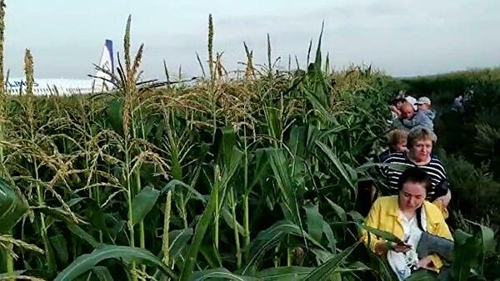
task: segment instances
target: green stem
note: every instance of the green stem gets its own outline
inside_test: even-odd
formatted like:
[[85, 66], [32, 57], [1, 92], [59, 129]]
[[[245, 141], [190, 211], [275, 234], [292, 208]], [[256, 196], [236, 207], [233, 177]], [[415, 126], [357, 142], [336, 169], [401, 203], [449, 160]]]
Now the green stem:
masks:
[[[219, 205], [219, 196], [218, 192], [216, 193], [215, 194], [215, 207], [216, 205], [214, 217], [215, 223], [214, 231], [215, 231], [214, 239], [215, 241], [215, 246], [218, 251], [219, 247]], [[218, 176], [217, 173], [215, 175], [216, 177]], [[215, 180], [217, 181], [218, 180], [217, 177]]]
[[290, 243], [290, 237], [288, 234], [287, 239], [287, 265], [288, 267], [292, 266], [292, 252], [289, 246], [288, 246]]
[[236, 214], [236, 203], [233, 189], [230, 189], [229, 194], [229, 199], [231, 203], [231, 208], [233, 219], [233, 224], [235, 240], [236, 248], [237, 268], [241, 268], [242, 260], [241, 248], [238, 230], [238, 224]]
[[[139, 224], [139, 234], [140, 244], [140, 248], [144, 249], [146, 248], [145, 241], [145, 233], [144, 222], [142, 219]], [[140, 176], [138, 171], [135, 172], [137, 188], [140, 192], [141, 188], [141, 183]], [[141, 266], [141, 270], [144, 274], [146, 271], [146, 265], [142, 264]]]
[[[244, 184], [245, 192], [243, 197], [244, 217], [244, 247], [247, 248], [250, 242], [249, 209], [249, 205], [248, 170], [248, 147], [247, 140], [246, 127], [244, 127], [244, 162], [245, 160], [244, 169]], [[249, 257], [248, 250], [245, 253], [245, 260], [248, 261]]]
[[15, 279], [15, 275], [14, 260], [12, 256], [10, 255], [9, 251], [13, 250], [13, 245], [12, 243], [8, 243], [6, 253], [5, 251], [7, 262], [7, 269], [8, 273], [9, 281], [14, 281]]
[[[15, 280], [14, 278], [15, 274], [14, 261], [13, 257], [9, 254], [9, 250], [13, 250], [13, 244], [9, 243], [6, 245], [7, 249], [5, 251], [5, 255], [7, 268], [8, 278], [9, 276], [9, 281], [11, 280]], [[3, 145], [0, 145], [0, 159], [2, 167], [3, 168], [4, 152]], [[1, 123], [0, 126], [0, 140], [4, 140], [4, 127]], [[2, 176], [7, 173], [2, 168], [1, 172]], [[4, 89], [0, 89], [1, 92]]]
[[[41, 231], [44, 248], [47, 259], [48, 267], [50, 272], [54, 273], [56, 270], [55, 266], [53, 261], [54, 261], [51, 249], [50, 248], [47, 229], [45, 221], [45, 215], [41, 213], [40, 215]], [[37, 160], [34, 160], [35, 174], [36, 185], [38, 204], [41, 207], [45, 205], [41, 188], [40, 184], [38, 183], [39, 177], [38, 165]]]
[[[133, 220], [133, 207], [132, 203], [133, 197], [133, 191], [130, 183], [130, 179], [128, 178], [126, 179], [127, 189], [127, 194], [128, 216], [128, 225], [130, 237], [130, 246], [135, 248], [135, 233], [132, 218]], [[130, 159], [128, 143], [127, 136], [125, 136], [125, 147], [126, 151], [125, 156], [125, 170], [128, 176], [130, 169]], [[136, 262], [132, 260], [131, 267], [131, 273], [133, 281], [137, 281], [138, 280], [136, 272], [135, 273], [136, 267]]]

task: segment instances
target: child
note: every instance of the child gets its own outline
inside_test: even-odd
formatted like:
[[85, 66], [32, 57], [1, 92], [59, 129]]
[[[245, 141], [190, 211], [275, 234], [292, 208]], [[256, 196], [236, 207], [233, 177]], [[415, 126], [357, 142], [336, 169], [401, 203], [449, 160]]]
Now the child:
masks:
[[407, 138], [408, 132], [404, 130], [396, 129], [391, 131], [390, 131], [387, 136], [387, 141], [388, 149], [387, 149], [380, 154], [378, 158], [380, 162], [384, 162], [392, 153], [399, 152], [403, 152], [407, 150]]
[[[373, 180], [362, 180], [358, 182], [358, 194], [355, 208], [358, 212], [364, 216], [368, 215], [368, 213], [374, 201], [377, 197], [377, 188]], [[408, 132], [404, 130], [395, 129], [389, 132], [387, 136], [387, 144], [389, 148], [385, 151], [378, 155], [378, 162], [381, 163], [385, 161], [392, 153], [406, 151], [407, 136]]]
[[433, 121], [434, 121], [436, 114], [435, 110], [431, 109], [431, 100], [427, 97], [420, 97], [416, 103], [417, 107], [418, 105], [418, 110], [426, 115]]

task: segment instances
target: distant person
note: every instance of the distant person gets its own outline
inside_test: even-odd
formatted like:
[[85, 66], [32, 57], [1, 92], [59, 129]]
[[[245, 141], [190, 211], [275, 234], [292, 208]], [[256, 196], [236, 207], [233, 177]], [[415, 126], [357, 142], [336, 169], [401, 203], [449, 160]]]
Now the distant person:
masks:
[[463, 95], [459, 95], [459, 96], [455, 98], [452, 106], [452, 110], [460, 112], [464, 112], [464, 100]]
[[416, 127], [420, 126], [429, 129], [430, 131], [434, 131], [434, 125], [432, 120], [424, 113], [419, 111], [415, 112], [413, 106], [407, 102], [402, 105], [401, 109], [401, 113], [398, 119], [394, 120], [392, 124], [393, 128], [400, 129], [408, 131]]

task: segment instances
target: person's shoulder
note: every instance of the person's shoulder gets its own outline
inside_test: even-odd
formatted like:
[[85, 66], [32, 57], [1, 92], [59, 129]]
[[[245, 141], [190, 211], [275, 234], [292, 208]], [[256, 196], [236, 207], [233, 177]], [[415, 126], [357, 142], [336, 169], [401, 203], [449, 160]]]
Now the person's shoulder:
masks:
[[373, 205], [378, 207], [385, 206], [390, 206], [394, 204], [397, 204], [398, 200], [396, 195], [391, 195], [389, 196], [383, 196], [376, 199]]
[[415, 115], [416, 118], [423, 119], [430, 119], [430, 116], [425, 112], [421, 111], [417, 111]]
[[[427, 200], [425, 200], [424, 203], [425, 209], [428, 217], [432, 218], [435, 222], [440, 216], [442, 217], [443, 215], [440, 209], [433, 203]], [[444, 220], [444, 217], [443, 218]]]
[[435, 155], [434, 154], [431, 158], [431, 162], [430, 163], [434, 165], [438, 165], [439, 166], [444, 167], [444, 165], [442, 161]]
[[383, 151], [377, 155], [378, 159], [378, 162], [383, 162], [392, 154], [390, 150], [391, 149], [387, 149]]
[[403, 161], [403, 163], [406, 159], [406, 158], [403, 152], [393, 152], [395, 153], [391, 153], [385, 160], [384, 163], [388, 163], [399, 162]]

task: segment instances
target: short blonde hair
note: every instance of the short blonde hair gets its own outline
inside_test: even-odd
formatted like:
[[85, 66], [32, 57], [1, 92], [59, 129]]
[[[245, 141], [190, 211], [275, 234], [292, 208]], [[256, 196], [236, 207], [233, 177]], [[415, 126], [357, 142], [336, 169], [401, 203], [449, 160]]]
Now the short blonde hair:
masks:
[[426, 140], [431, 140], [434, 146], [437, 140], [437, 137], [435, 133], [430, 130], [426, 128], [421, 126], [418, 126], [413, 128], [408, 132], [407, 142], [407, 146], [412, 147], [417, 141]]
[[389, 147], [394, 146], [398, 144], [402, 141], [404, 140], [407, 141], [408, 132], [404, 130], [398, 129], [393, 129], [395, 130], [391, 130], [387, 135], [387, 144]]

